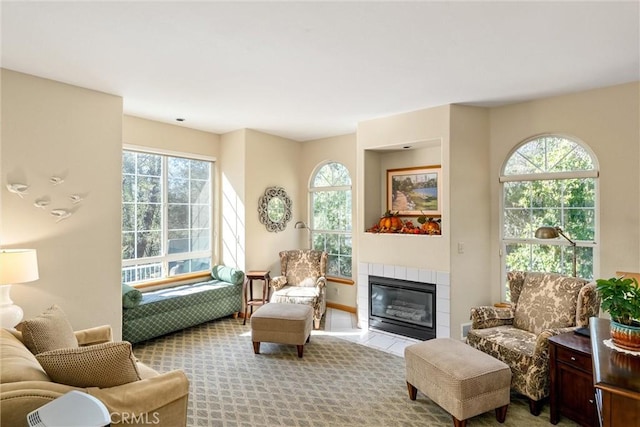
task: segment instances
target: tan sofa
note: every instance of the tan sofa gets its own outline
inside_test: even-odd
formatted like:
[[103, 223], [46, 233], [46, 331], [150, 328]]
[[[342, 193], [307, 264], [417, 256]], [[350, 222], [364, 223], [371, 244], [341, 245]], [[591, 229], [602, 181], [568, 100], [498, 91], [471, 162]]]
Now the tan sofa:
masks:
[[[0, 425], [16, 427], [28, 426], [26, 418], [27, 414], [72, 390], [83, 391], [101, 400], [110, 412], [112, 425], [135, 426], [158, 426], [175, 427], [186, 426], [186, 420], [189, 384], [187, 377], [182, 371], [173, 371], [161, 374], [137, 361], [140, 380], [109, 388], [79, 388], [52, 382], [33, 354], [23, 343], [19, 332], [0, 329]], [[84, 346], [104, 343], [112, 340], [111, 329], [108, 325], [75, 332], [79, 345]]]

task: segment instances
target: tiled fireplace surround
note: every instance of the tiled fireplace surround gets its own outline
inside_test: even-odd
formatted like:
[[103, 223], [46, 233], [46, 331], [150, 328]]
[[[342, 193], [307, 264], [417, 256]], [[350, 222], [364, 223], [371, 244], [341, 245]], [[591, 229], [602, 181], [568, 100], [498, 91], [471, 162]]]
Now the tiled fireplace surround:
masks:
[[358, 267], [357, 294], [357, 313], [359, 326], [363, 329], [368, 329], [368, 312], [369, 296], [368, 283], [369, 275], [419, 282], [436, 284], [436, 336], [439, 338], [446, 337], [450, 337], [450, 274], [447, 272], [416, 268], [404, 266], [376, 263], [360, 262]]

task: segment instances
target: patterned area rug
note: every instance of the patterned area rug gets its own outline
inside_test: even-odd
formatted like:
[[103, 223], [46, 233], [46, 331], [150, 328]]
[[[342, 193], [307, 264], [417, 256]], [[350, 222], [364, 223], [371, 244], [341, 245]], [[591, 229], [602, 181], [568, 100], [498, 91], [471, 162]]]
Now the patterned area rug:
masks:
[[[295, 426], [306, 427], [347, 426], [397, 427], [452, 426], [451, 416], [419, 392], [416, 402], [409, 400], [404, 377], [405, 367], [403, 358], [316, 331], [305, 346], [303, 359], [297, 358], [296, 347], [262, 342], [260, 355], [253, 354], [249, 325], [242, 325], [242, 319], [225, 318], [136, 345], [133, 351], [142, 362], [161, 372], [177, 369], [183, 369], [190, 380], [188, 426]], [[513, 395], [504, 426], [549, 426], [548, 404], [539, 418], [529, 415], [527, 401]], [[469, 420], [468, 426], [498, 426], [493, 410]], [[557, 425], [575, 425], [564, 420]]]

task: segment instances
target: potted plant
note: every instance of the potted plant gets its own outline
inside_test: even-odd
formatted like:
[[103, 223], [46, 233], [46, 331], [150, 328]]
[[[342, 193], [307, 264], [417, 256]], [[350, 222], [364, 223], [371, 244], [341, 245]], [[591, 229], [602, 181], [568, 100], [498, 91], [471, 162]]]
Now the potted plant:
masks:
[[603, 311], [609, 313], [611, 320], [611, 337], [614, 345], [627, 350], [640, 351], [640, 287], [636, 278], [614, 277], [609, 279], [600, 279], [596, 280], [597, 288], [601, 298], [601, 306]]

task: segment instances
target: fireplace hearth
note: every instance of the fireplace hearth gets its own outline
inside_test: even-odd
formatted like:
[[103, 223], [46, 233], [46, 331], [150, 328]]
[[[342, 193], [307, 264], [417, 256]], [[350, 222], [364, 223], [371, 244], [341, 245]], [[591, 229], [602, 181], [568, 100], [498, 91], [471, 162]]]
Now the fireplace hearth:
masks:
[[423, 340], [436, 338], [436, 284], [416, 282], [385, 277], [369, 276], [369, 327], [374, 329]]

